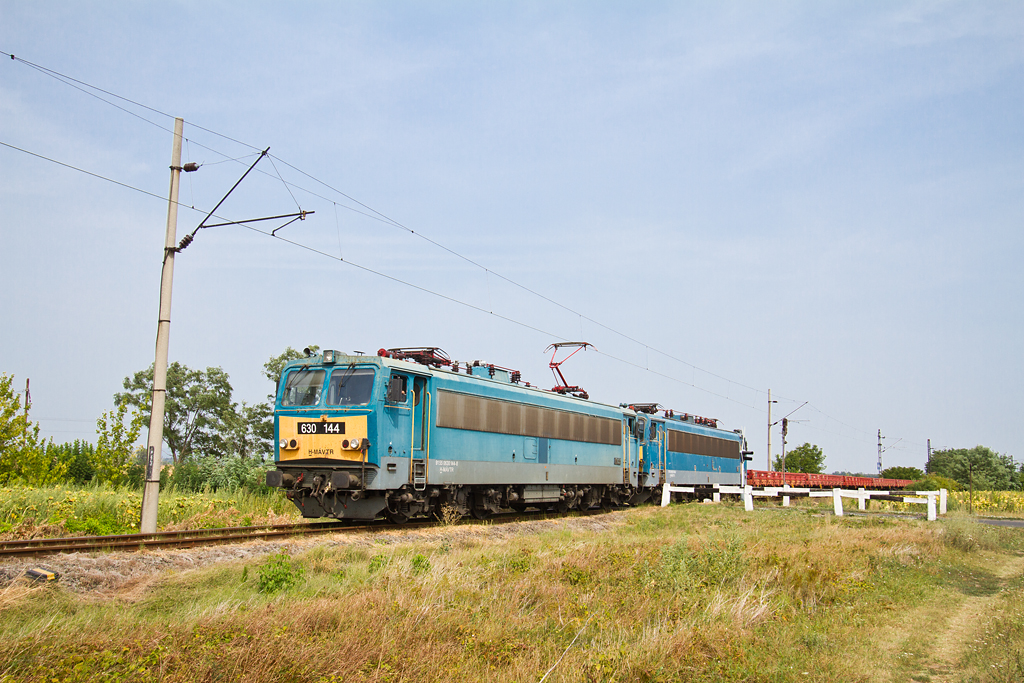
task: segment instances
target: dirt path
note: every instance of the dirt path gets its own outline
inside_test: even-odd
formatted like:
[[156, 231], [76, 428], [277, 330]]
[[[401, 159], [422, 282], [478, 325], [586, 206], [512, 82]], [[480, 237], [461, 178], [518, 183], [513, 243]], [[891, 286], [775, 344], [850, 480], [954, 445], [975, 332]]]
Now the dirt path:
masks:
[[[927, 659], [923, 668], [928, 672], [929, 680], [935, 683], [951, 683], [959, 678], [958, 662], [979, 627], [979, 623], [985, 615], [991, 613], [1002, 592], [1001, 589], [989, 595], [966, 596], [946, 623], [943, 631], [937, 635], [934, 641], [935, 646]], [[1002, 587], [1010, 580], [1024, 573], [1024, 556], [1011, 558], [996, 568], [994, 574]]]

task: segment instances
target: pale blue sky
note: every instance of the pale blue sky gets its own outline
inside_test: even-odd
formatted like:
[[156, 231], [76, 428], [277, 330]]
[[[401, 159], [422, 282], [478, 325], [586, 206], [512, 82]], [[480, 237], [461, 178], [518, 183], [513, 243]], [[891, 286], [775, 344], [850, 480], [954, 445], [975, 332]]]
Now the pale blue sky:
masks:
[[[530, 330], [237, 227], [203, 231], [176, 263], [170, 358], [194, 366], [220, 365], [230, 374], [238, 400], [259, 401], [270, 388], [259, 372], [265, 359], [292, 344], [372, 351], [383, 346], [438, 345], [460, 360], [481, 359], [522, 370], [527, 381], [550, 385], [545, 346], [558, 338], [584, 338], [598, 346], [565, 365], [566, 375], [603, 402], [653, 401], [746, 428], [758, 466], [764, 467], [767, 388], [785, 413], [807, 400], [790, 432], [790, 446], [810, 441], [825, 448], [828, 469], [874, 471], [876, 429], [887, 436], [886, 464], [923, 465], [927, 438], [938, 448], [983, 445], [1024, 457], [1024, 362], [1021, 357], [1024, 236], [1024, 6], [1019, 3], [307, 3], [23, 3], [0, 0], [0, 50], [185, 119], [186, 159], [208, 164], [183, 180], [180, 201], [209, 210], [245, 168], [222, 160], [261, 149], [474, 261], [639, 341], [634, 342], [523, 291], [404, 231], [345, 209], [353, 203], [277, 161], [283, 178], [322, 197], [292, 188], [300, 206], [317, 214], [281, 232], [294, 240], [543, 330]], [[57, 441], [94, 436], [94, 422], [126, 376], [152, 362], [166, 203], [0, 146], [0, 371], [32, 378], [33, 414]], [[0, 140], [164, 196], [167, 192], [172, 123], [166, 117], [129, 106], [155, 127], [6, 57], [0, 60]], [[219, 213], [233, 219], [296, 211], [297, 206], [266, 159]], [[202, 215], [182, 210], [178, 236], [195, 227]]]

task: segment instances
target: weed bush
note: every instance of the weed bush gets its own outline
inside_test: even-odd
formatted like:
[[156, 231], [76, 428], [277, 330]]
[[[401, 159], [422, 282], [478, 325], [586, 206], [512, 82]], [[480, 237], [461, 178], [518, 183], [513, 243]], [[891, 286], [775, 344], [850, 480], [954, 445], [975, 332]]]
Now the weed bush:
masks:
[[381, 554], [373, 556], [370, 560], [368, 567], [368, 572], [372, 574], [384, 568], [389, 564], [390, 560], [388, 556]]
[[428, 558], [422, 554], [415, 554], [411, 560], [411, 566], [414, 574], [418, 574], [429, 571], [431, 567], [431, 564]]
[[304, 571], [302, 567], [292, 562], [291, 557], [286, 553], [282, 552], [269, 556], [260, 567], [259, 571], [258, 588], [261, 593], [273, 593], [292, 588], [303, 579]]

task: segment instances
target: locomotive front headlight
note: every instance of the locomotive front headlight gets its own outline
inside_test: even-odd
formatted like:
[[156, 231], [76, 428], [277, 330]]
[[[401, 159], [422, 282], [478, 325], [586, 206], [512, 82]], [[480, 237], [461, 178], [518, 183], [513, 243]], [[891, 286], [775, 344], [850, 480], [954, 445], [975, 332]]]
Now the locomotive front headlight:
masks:
[[281, 449], [286, 449], [288, 444], [288, 443], [287, 439], [281, 439], [279, 443], [280, 450]]

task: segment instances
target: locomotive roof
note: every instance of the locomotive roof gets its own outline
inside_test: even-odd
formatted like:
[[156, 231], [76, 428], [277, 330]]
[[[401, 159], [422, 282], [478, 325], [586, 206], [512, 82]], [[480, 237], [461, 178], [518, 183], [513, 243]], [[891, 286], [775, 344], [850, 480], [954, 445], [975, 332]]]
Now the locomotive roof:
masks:
[[[681, 415], [667, 416], [659, 416], [632, 409], [626, 405], [614, 405], [570, 395], [552, 392], [539, 386], [522, 384], [474, 374], [461, 373], [454, 369], [430, 366], [416, 362], [375, 355], [362, 355], [348, 354], [333, 350], [335, 362], [327, 365], [323, 364], [323, 353], [288, 362], [283, 368], [319, 366], [329, 367], [349, 365], [355, 363], [362, 365], [372, 364], [380, 367], [397, 368], [412, 374], [427, 375], [476, 383], [481, 382], [535, 393], [539, 397], [552, 400], [556, 403], [571, 402], [577, 405], [588, 406], [599, 409], [609, 409], [619, 414], [638, 415], [665, 422], [666, 426], [677, 427], [685, 427], [687, 431], [719, 436], [726, 435], [738, 436], [740, 432], [685, 421]], [[488, 367], [488, 364], [478, 363], [477, 367]]]

